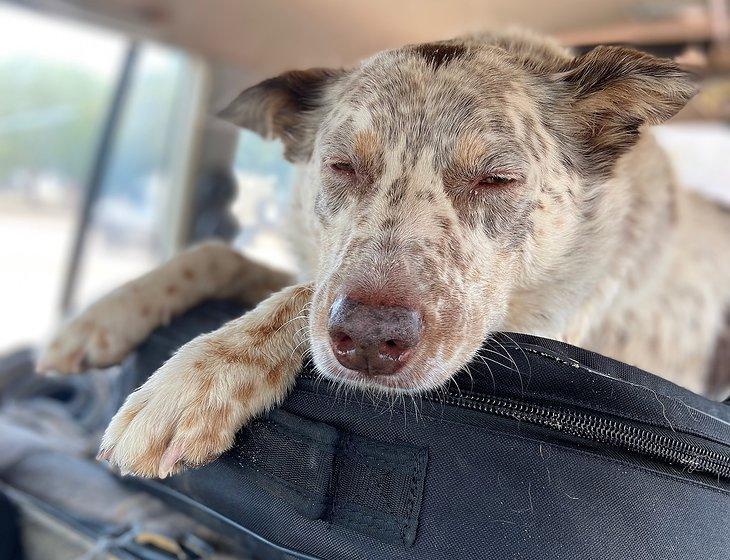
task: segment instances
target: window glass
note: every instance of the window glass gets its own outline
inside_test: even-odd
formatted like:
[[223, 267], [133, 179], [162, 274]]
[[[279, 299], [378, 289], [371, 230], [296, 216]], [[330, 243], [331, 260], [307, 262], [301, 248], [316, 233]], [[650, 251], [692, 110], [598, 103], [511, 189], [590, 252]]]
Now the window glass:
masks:
[[4, 263], [0, 273], [0, 308], [4, 312], [0, 325], [0, 352], [18, 344], [37, 341], [46, 333], [57, 316], [60, 292], [75, 225], [79, 197], [90, 170], [98, 138], [120, 67], [126, 42], [118, 35], [93, 28], [43, 16], [27, 10], [0, 4], [0, 151], [0, 262]]
[[652, 129], [654, 135], [670, 157], [680, 185], [696, 190], [726, 205], [730, 205], [730, 193], [728, 189], [728, 177], [730, 177], [730, 160], [727, 156], [730, 152], [730, 127], [723, 123], [713, 122], [671, 122]]
[[184, 186], [180, 184], [178, 168], [186, 165], [176, 152], [179, 145], [176, 141], [183, 128], [190, 126], [193, 115], [187, 103], [192, 70], [188, 57], [179, 51], [154, 45], [146, 45], [141, 49], [134, 71], [131, 86], [112, 148], [110, 163], [103, 180], [98, 199], [95, 204], [85, 244], [80, 279], [74, 302], [76, 307], [82, 307], [111, 289], [153, 268], [165, 255], [165, 234], [170, 222], [168, 214], [181, 210], [170, 203], [170, 193]]
[[241, 225], [241, 230], [234, 244], [246, 254], [258, 260], [271, 264], [278, 268], [292, 270], [296, 267], [285, 236], [286, 220], [292, 185], [294, 178], [294, 167], [283, 158], [283, 145], [277, 141], [268, 141], [249, 131], [244, 130], [240, 134], [234, 166], [238, 187], [238, 193], [233, 205], [233, 210]]

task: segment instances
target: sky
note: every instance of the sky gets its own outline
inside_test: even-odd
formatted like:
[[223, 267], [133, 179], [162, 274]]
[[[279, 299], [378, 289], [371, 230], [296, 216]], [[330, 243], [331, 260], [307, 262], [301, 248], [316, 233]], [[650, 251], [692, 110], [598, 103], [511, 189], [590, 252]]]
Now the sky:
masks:
[[0, 4], [0, 61], [18, 57], [43, 58], [56, 61], [66, 62], [92, 70], [102, 75], [111, 76], [117, 72], [120, 59], [124, 51], [126, 42], [122, 35], [91, 26], [40, 14], [28, 9]]

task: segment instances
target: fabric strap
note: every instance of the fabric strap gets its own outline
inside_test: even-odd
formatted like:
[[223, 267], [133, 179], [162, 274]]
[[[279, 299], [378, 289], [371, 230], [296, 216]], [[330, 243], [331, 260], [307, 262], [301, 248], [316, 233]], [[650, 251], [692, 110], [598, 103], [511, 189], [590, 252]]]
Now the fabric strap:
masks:
[[240, 432], [235, 449], [237, 463], [249, 472], [253, 480], [273, 496], [286, 501], [307, 519], [318, 519], [368, 535], [383, 542], [410, 546], [415, 541], [428, 458], [427, 449], [404, 444], [380, 442], [340, 430], [327, 424], [311, 421], [277, 409], [266, 418], [256, 421]]

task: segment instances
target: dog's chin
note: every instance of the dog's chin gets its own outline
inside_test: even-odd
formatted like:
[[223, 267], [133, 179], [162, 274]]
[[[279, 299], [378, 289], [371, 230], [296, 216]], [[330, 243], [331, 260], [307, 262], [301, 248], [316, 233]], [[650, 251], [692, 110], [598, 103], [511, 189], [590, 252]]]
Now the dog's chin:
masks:
[[387, 375], [366, 375], [360, 372], [346, 368], [336, 360], [328, 343], [314, 339], [311, 342], [313, 361], [317, 371], [322, 377], [334, 382], [368, 390], [374, 390], [386, 393], [416, 393], [431, 390], [442, 384], [444, 380], [430, 379], [428, 368], [419, 369], [417, 359], [393, 374]]

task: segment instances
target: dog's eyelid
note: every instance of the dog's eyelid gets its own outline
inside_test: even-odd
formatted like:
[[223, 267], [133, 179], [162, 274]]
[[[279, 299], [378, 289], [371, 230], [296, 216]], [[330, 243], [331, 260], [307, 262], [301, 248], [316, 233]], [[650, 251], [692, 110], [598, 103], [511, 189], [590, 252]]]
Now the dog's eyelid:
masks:
[[330, 173], [349, 180], [354, 179], [360, 180], [363, 174], [361, 169], [352, 158], [344, 157], [328, 157], [323, 160], [323, 169]]
[[322, 161], [323, 168], [326, 168], [344, 171], [349, 168], [360, 177], [365, 177], [370, 176], [371, 170], [371, 162], [356, 155], [346, 155], [343, 151], [325, 156]]
[[355, 165], [355, 159], [343, 152], [334, 152], [326, 155], [322, 158], [322, 164], [325, 166], [330, 166], [334, 164], [344, 164]]
[[512, 169], [504, 168], [490, 168], [482, 171], [479, 175], [482, 176], [495, 176], [513, 179], [524, 179], [524, 174], [520, 171]]
[[525, 182], [525, 174], [517, 170], [505, 168], [490, 168], [474, 173], [470, 178], [471, 183], [490, 182], [508, 184], [513, 184]]

